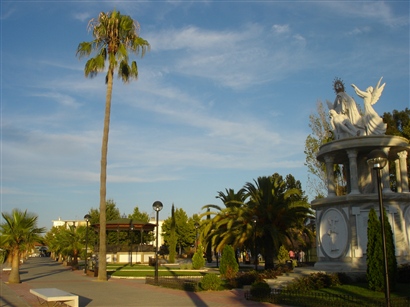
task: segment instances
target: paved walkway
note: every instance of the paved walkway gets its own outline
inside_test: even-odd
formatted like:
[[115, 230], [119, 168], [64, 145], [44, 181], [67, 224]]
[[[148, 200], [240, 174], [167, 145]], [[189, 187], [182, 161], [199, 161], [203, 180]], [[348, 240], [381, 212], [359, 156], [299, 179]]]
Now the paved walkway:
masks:
[[69, 268], [48, 258], [31, 258], [22, 265], [20, 271], [21, 284], [7, 284], [8, 273], [1, 273], [0, 307], [17, 307], [40, 306], [37, 298], [28, 291], [34, 288], [56, 288], [79, 295], [79, 302], [81, 307], [86, 306], [110, 307], [121, 306], [140, 306], [144, 307], [155, 306], [166, 306], [183, 307], [187, 306], [214, 307], [268, 306], [273, 307], [273, 304], [249, 301], [244, 298], [244, 290], [238, 289], [222, 291], [196, 292], [189, 292], [159, 287], [145, 284], [145, 280], [111, 279], [105, 282], [100, 282], [94, 277], [87, 276], [81, 271], [73, 271]]

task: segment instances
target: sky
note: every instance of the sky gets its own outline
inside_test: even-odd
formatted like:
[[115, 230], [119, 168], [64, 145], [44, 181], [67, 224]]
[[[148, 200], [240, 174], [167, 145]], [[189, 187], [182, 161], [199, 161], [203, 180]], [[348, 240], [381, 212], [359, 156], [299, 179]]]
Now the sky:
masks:
[[121, 214], [131, 214], [136, 206], [142, 211], [152, 215], [152, 204], [159, 199], [164, 206], [159, 219], [170, 217], [172, 203], [190, 216], [203, 212], [202, 207], [208, 204], [224, 205], [216, 196], [218, 191], [237, 190], [261, 176], [293, 174], [312, 201], [314, 195], [307, 189], [308, 174], [304, 152], [306, 137], [310, 134], [309, 115], [315, 113], [317, 101], [334, 101], [333, 82], [336, 76], [344, 81], [347, 93], [362, 107], [364, 102], [353, 92], [352, 83], [363, 89], [375, 85], [381, 76], [386, 85], [382, 95], [374, 107], [378, 114], [409, 108], [409, 1], [36, 1], [2, 0], [1, 9], [1, 212], [10, 212], [14, 207], [38, 214], [38, 225], [50, 229], [54, 219], [81, 219], [92, 208], [99, 208], [99, 182], [101, 146], [106, 90], [104, 72], [92, 79], [84, 77], [84, 68], [87, 58], [77, 59], [76, 52], [79, 43], [94, 39], [87, 29], [89, 20], [114, 9], [130, 16], [140, 24], [140, 36], [150, 42], [151, 50], [143, 57], [130, 55], [130, 60], [138, 61], [139, 79], [126, 85], [114, 78], [108, 155], [107, 198], [114, 200]]

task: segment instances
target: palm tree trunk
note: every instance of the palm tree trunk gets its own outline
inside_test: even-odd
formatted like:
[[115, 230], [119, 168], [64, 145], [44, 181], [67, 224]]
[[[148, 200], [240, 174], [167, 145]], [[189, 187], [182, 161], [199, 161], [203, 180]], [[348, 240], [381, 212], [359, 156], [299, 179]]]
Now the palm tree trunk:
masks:
[[8, 281], [10, 283], [18, 283], [22, 282], [20, 280], [19, 270], [20, 254], [18, 249], [14, 249], [12, 252], [12, 264], [10, 273]]
[[103, 134], [101, 154], [101, 163], [100, 186], [100, 233], [99, 256], [98, 280], [103, 281], [107, 281], [106, 264], [106, 190], [107, 168], [108, 143], [110, 120], [111, 99], [112, 95], [113, 77], [113, 68], [110, 64], [107, 75], [107, 80], [106, 103], [105, 113]]
[[269, 239], [264, 240], [265, 244], [265, 270], [274, 269], [274, 248], [273, 241], [272, 239], [268, 237]]

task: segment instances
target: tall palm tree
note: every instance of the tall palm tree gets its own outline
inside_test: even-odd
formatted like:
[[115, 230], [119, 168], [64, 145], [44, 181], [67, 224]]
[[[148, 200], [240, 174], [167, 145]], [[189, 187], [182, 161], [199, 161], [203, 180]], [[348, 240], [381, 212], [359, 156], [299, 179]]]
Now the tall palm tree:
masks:
[[8, 248], [12, 258], [10, 275], [8, 281], [10, 283], [20, 283], [19, 265], [21, 253], [24, 252], [24, 247], [31, 246], [34, 242], [42, 240], [40, 234], [44, 232], [46, 229], [37, 227], [37, 216], [31, 213], [17, 209], [13, 209], [11, 214], [6, 213], [2, 213], [5, 222], [0, 225], [2, 239], [1, 241], [7, 249]]
[[118, 68], [117, 75], [125, 83], [138, 77], [137, 63], [133, 61], [130, 66], [128, 62], [128, 51], [143, 56], [150, 46], [148, 42], [139, 36], [139, 24], [130, 17], [114, 10], [107, 13], [101, 12], [97, 19], [90, 20], [88, 27], [92, 32], [94, 40], [90, 42], [84, 42], [80, 43], [77, 49], [77, 56], [81, 58], [95, 52], [95, 56], [88, 60], [85, 66], [85, 76], [91, 78], [97, 75], [99, 72], [104, 71], [107, 63], [106, 86], [105, 115], [103, 133], [101, 155], [100, 192], [100, 235], [99, 258], [99, 266], [98, 279], [102, 281], [107, 280], [106, 265], [106, 215], [105, 211], [106, 199], [106, 177], [109, 127], [114, 70]]
[[274, 265], [274, 253], [277, 252], [282, 244], [291, 244], [295, 230], [306, 227], [303, 223], [307, 217], [313, 217], [311, 209], [298, 184], [293, 183], [293, 177], [288, 177], [286, 181], [278, 174], [276, 173], [268, 177], [260, 177], [252, 183], [246, 183], [245, 188], [249, 197], [247, 204], [252, 213], [258, 217], [256, 229], [257, 240], [259, 244], [263, 248], [265, 261], [265, 269], [271, 269]]

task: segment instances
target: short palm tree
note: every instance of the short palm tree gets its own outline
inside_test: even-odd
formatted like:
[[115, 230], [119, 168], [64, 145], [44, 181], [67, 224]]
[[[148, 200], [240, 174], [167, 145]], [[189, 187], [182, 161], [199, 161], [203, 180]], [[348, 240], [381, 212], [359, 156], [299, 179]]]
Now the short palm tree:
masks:
[[249, 197], [247, 204], [252, 213], [258, 217], [258, 221], [256, 225], [256, 232], [258, 244], [263, 247], [265, 262], [265, 269], [272, 269], [274, 266], [274, 253], [278, 251], [280, 246], [283, 244], [291, 243], [295, 229], [302, 229], [306, 226], [302, 223], [309, 217], [313, 217], [311, 209], [306, 199], [303, 195], [303, 191], [294, 182], [293, 177], [289, 177], [285, 180], [278, 174], [276, 173], [268, 177], [260, 177], [252, 183], [246, 183], [245, 188]]
[[106, 177], [110, 115], [114, 71], [117, 69], [117, 75], [125, 83], [138, 77], [138, 71], [137, 64], [134, 60], [130, 65], [128, 61], [128, 51], [143, 56], [150, 46], [148, 42], [139, 36], [139, 24], [129, 16], [119, 14], [121, 13], [115, 10], [107, 13], [101, 12], [97, 19], [90, 20], [88, 27], [92, 32], [94, 40], [90, 42], [84, 42], [80, 43], [77, 49], [77, 56], [81, 58], [95, 52], [95, 56], [89, 59], [85, 66], [85, 77], [93, 77], [105, 70], [106, 65], [108, 65], [105, 81], [107, 86], [106, 91], [105, 114], [101, 154], [100, 193], [100, 232], [99, 255], [99, 268], [98, 279], [102, 281], [107, 280], [106, 265]]
[[8, 282], [11, 283], [20, 283], [19, 265], [21, 253], [24, 252], [24, 247], [31, 246], [35, 242], [39, 242], [41, 238], [40, 234], [44, 232], [46, 229], [37, 227], [37, 216], [26, 211], [22, 211], [18, 209], [13, 209], [11, 214], [6, 213], [2, 213], [5, 222], [0, 225], [2, 239], [1, 240], [3, 247], [8, 249], [12, 259], [11, 264], [11, 270]]

